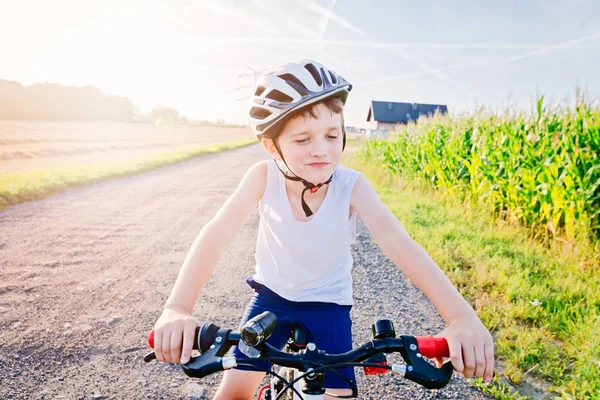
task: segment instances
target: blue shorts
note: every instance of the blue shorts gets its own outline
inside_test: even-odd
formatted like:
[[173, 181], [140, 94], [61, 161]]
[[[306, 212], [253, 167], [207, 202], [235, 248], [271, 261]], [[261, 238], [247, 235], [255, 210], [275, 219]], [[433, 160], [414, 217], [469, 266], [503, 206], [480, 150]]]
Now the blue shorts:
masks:
[[[281, 297], [266, 287], [248, 278], [247, 283], [254, 289], [255, 293], [247, 306], [243, 317], [240, 323], [239, 330], [250, 319], [265, 311], [272, 311], [277, 316], [277, 322], [274, 332], [266, 342], [279, 349], [283, 349], [293, 327], [299, 325], [305, 329], [308, 334], [309, 342], [315, 343], [319, 350], [323, 350], [329, 354], [339, 354], [352, 350], [352, 336], [351, 331], [352, 323], [350, 316], [351, 305], [340, 305], [335, 303], [315, 302], [298, 302], [290, 301]], [[328, 388], [350, 388], [349, 383], [331, 371], [325, 371], [324, 386]], [[259, 367], [238, 366], [234, 369], [245, 370], [257, 370], [264, 371], [273, 367], [271, 362], [256, 363], [252, 362]], [[351, 381], [355, 382], [354, 368], [343, 368], [336, 371]], [[238, 358], [248, 358], [235, 346], [233, 350], [233, 355]]]

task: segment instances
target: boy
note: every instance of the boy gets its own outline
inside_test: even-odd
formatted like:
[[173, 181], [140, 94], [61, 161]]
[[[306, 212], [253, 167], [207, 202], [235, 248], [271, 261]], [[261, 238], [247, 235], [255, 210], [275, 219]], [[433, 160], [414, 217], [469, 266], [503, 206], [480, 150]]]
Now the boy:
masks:
[[[268, 70], [258, 81], [249, 117], [252, 128], [273, 160], [259, 162], [250, 168], [235, 191], [209, 223], [201, 230], [184, 262], [172, 292], [155, 327], [155, 352], [158, 360], [185, 363], [189, 360], [195, 328], [201, 323], [191, 316], [196, 299], [224, 251], [231, 243], [249, 215], [258, 204], [260, 217], [256, 254], [256, 273], [246, 281], [255, 291], [240, 324], [266, 310], [274, 312], [279, 321], [268, 343], [283, 348], [292, 323], [304, 326], [318, 347], [332, 354], [348, 351], [352, 348], [350, 310], [353, 305], [350, 246], [355, 238], [356, 215], [360, 217], [382, 250], [434, 304], [448, 325], [438, 336], [447, 338], [453, 367], [467, 377], [476, 376], [491, 380], [494, 365], [492, 337], [469, 305], [424, 250], [412, 240], [398, 220], [381, 201], [371, 184], [361, 173], [338, 164], [346, 142], [342, 107], [352, 86], [345, 79], [315, 61], [304, 60]], [[262, 370], [243, 367], [225, 371], [216, 399], [250, 399], [266, 373]], [[349, 395], [348, 384], [337, 375], [325, 373], [325, 384], [329, 393]], [[354, 379], [354, 370], [350, 368], [340, 371], [347, 379]], [[324, 331], [321, 322], [326, 319], [330, 330]]]

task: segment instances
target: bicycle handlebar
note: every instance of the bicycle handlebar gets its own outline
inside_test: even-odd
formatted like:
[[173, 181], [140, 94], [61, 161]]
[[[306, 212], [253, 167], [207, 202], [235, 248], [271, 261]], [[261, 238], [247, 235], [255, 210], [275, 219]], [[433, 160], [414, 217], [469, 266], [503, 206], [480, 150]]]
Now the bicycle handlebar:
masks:
[[[417, 336], [403, 335], [396, 339], [391, 321], [381, 320], [390, 323], [393, 335], [387, 332], [383, 335], [378, 335], [370, 341], [345, 353], [332, 355], [320, 350], [313, 344], [309, 344], [306, 349], [296, 353], [284, 352], [265, 342], [268, 337], [262, 337], [258, 344], [254, 343], [250, 347], [257, 351], [255, 355], [246, 359], [237, 359], [233, 357], [224, 357], [228, 350], [241, 341], [246, 345], [247, 332], [221, 328], [208, 322], [196, 329], [193, 348], [200, 351], [201, 355], [190, 359], [188, 363], [182, 365], [184, 372], [191, 377], [201, 378], [214, 373], [235, 367], [238, 362], [250, 363], [254, 360], [270, 361], [277, 365], [294, 368], [305, 372], [312, 367], [339, 364], [361, 362], [381, 353], [400, 353], [407, 365], [393, 366], [392, 371], [402, 373], [404, 377], [430, 389], [436, 389], [446, 386], [452, 376], [453, 368], [450, 362], [445, 362], [441, 368], [435, 368], [421, 357], [438, 358], [449, 357], [449, 349], [445, 339], [431, 336]], [[148, 336], [148, 344], [154, 349], [154, 329]], [[148, 362], [156, 358], [154, 352], [144, 356], [144, 361]], [[378, 321], [373, 327], [375, 336], [375, 325], [382, 321]]]

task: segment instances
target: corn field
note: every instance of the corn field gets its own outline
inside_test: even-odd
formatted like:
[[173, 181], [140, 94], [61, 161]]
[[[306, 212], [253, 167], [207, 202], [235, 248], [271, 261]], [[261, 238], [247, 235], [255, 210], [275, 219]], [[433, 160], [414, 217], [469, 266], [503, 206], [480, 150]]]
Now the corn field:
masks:
[[439, 116], [402, 127], [387, 140], [369, 141], [361, 156], [376, 160], [381, 165], [409, 177], [422, 179], [457, 196], [467, 204], [477, 203], [489, 208], [497, 217], [530, 226], [535, 236], [573, 240], [583, 235], [597, 239], [600, 235], [600, 109], [578, 96], [576, 106], [551, 110], [544, 106], [544, 97], [537, 100], [537, 110], [529, 116], [523, 114], [481, 115], [453, 119], [448, 116]]

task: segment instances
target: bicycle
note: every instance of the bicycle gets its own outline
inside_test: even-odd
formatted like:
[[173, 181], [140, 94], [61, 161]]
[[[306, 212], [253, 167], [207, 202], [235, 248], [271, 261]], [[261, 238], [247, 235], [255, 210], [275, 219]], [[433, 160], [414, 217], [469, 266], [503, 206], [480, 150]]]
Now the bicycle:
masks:
[[[332, 355], [318, 349], [314, 343], [307, 343], [306, 334], [300, 327], [292, 329], [285, 351], [277, 349], [266, 342], [273, 331], [277, 320], [275, 315], [267, 311], [249, 320], [240, 331], [223, 329], [213, 323], [207, 322], [197, 329], [193, 348], [200, 351], [200, 356], [192, 357], [188, 363], [182, 365], [183, 372], [190, 377], [200, 378], [240, 365], [251, 365], [256, 360], [273, 362], [273, 367], [265, 371], [273, 377], [268, 384], [260, 388], [257, 399], [262, 400], [322, 400], [325, 393], [323, 382], [325, 369], [337, 373], [336, 369], [350, 367], [364, 367], [366, 375], [382, 374], [391, 371], [419, 384], [428, 389], [438, 389], [447, 385], [454, 370], [449, 360], [438, 369], [423, 358], [441, 358], [450, 356], [446, 339], [429, 336], [417, 336], [403, 335], [397, 338], [392, 320], [379, 320], [372, 325], [373, 336], [372, 340], [343, 354]], [[399, 353], [407, 365], [396, 364], [388, 365], [385, 353]], [[248, 357], [241, 359], [224, 355], [235, 344]], [[333, 397], [344, 398], [354, 398], [358, 396], [358, 389], [355, 382], [347, 380], [352, 390], [352, 395], [347, 396], [328, 394]], [[156, 358], [152, 351], [144, 357], [144, 361], [148, 362]], [[148, 338], [148, 344], [153, 348], [154, 332], [152, 329]]]

